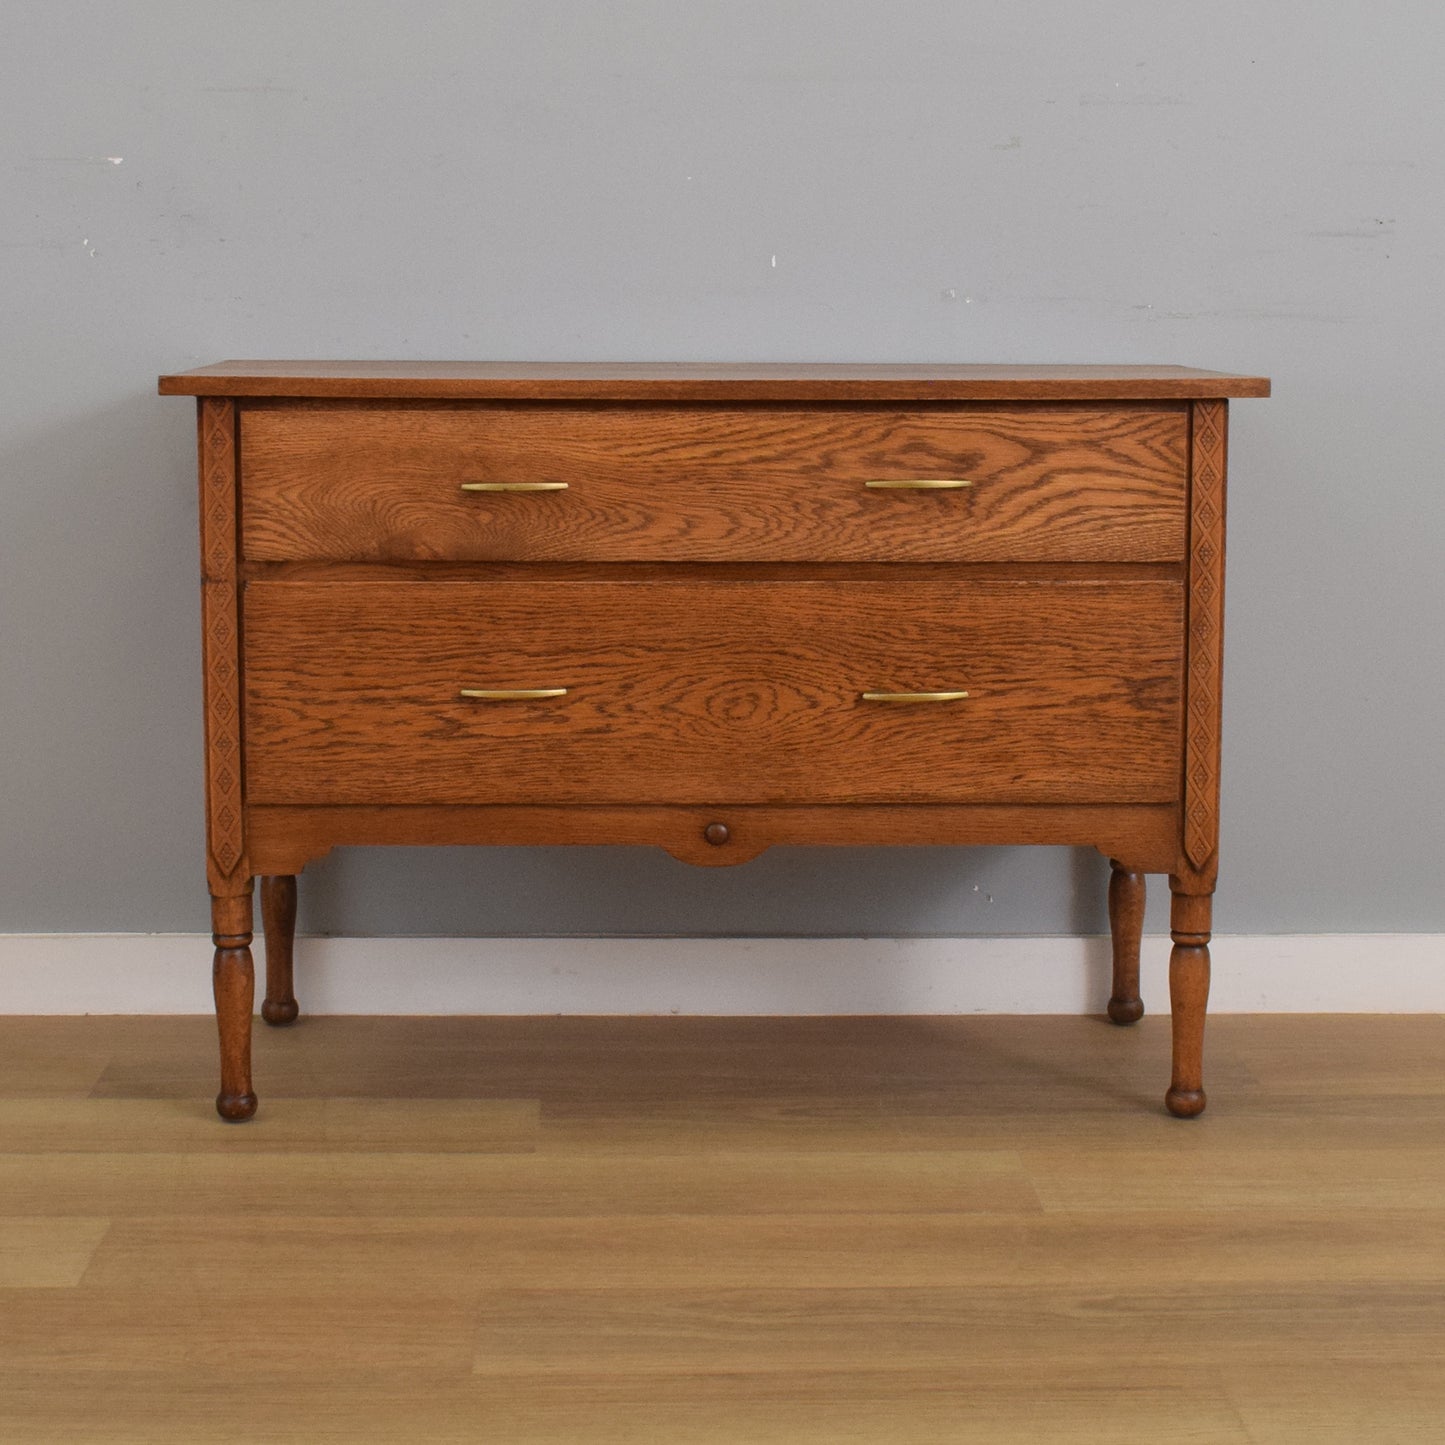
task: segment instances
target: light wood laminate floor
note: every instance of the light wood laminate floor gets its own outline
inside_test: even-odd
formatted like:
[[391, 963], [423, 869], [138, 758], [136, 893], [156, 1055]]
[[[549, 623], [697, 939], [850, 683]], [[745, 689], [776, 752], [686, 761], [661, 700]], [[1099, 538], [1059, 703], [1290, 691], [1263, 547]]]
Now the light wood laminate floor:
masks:
[[1445, 1018], [1224, 1016], [1210, 1021], [1206, 1117], [1185, 1123], [1164, 1114], [1168, 1020], [1151, 1017], [1130, 1031], [1082, 1018], [704, 1019], [307, 1019], [287, 1032], [257, 1028], [258, 1119], [240, 1127], [216, 1121], [214, 1024], [206, 1018], [0, 1019], [0, 1441], [37, 1445], [395, 1441], [697, 1445], [914, 1445], [1027, 1442], [1373, 1445], [1445, 1439]]

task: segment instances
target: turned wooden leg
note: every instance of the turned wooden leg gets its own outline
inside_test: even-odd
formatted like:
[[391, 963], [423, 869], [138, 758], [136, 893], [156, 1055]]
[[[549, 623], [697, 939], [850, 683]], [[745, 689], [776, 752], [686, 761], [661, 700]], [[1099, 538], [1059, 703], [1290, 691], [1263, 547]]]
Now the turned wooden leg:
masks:
[[1133, 1024], [1143, 1016], [1144, 1008], [1139, 990], [1140, 954], [1146, 895], [1145, 875], [1130, 871], [1117, 861], [1111, 859], [1111, 875], [1108, 893], [1108, 910], [1112, 939], [1113, 971], [1112, 993], [1107, 1008], [1109, 1018], [1118, 1025]]
[[1170, 962], [1173, 1054], [1172, 1081], [1165, 1100], [1170, 1113], [1182, 1118], [1195, 1117], [1204, 1111], [1207, 1100], [1202, 1084], [1202, 1052], [1210, 974], [1209, 944], [1211, 928], [1212, 894], [1187, 894], [1178, 890], [1179, 879], [1171, 878], [1171, 936], [1173, 943]]
[[215, 946], [213, 984], [220, 1043], [221, 1087], [215, 1103], [220, 1117], [236, 1123], [251, 1118], [258, 1106], [251, 1082], [251, 1029], [254, 994], [254, 970], [250, 946], [252, 939], [252, 902], [249, 890], [244, 896], [212, 898], [213, 942]]
[[297, 881], [294, 874], [262, 878], [261, 898], [266, 960], [266, 992], [261, 1011], [264, 1021], [271, 1026], [288, 1025], [296, 1020], [300, 1008], [294, 995], [293, 964], [297, 890]]

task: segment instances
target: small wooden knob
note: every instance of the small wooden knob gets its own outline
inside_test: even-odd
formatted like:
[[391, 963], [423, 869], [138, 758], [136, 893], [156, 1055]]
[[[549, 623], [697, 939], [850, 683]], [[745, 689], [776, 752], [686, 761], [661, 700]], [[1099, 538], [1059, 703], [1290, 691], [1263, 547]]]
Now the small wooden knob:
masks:
[[707, 843], [714, 846], [722, 846], [730, 840], [730, 830], [723, 822], [712, 822], [705, 827], [703, 835]]

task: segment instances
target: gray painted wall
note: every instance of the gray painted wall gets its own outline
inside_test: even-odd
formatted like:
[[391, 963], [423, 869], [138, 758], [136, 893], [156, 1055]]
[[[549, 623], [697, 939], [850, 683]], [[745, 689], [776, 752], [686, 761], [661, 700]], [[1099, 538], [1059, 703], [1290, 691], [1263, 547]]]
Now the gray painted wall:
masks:
[[[1442, 786], [1442, 277], [1445, 273], [1445, 14], [1434, 0], [1271, 1], [685, 0], [449, 0], [445, 3], [4, 0], [0, 5], [0, 806], [0, 931], [204, 929], [195, 529], [190, 403], [154, 397], [155, 374], [230, 356], [1177, 362], [1273, 374], [1276, 399], [1234, 404], [1224, 857], [1217, 921], [1223, 931], [1444, 930]], [[337, 932], [992, 933], [1102, 927], [1102, 861], [1062, 851], [777, 851], [739, 870], [692, 870], [646, 849], [338, 854], [308, 876], [303, 926]]]

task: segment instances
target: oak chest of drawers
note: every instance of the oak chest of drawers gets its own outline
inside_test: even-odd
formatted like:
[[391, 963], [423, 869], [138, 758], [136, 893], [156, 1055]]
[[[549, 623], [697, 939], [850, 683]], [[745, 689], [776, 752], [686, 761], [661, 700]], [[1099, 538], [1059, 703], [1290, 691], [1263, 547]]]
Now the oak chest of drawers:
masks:
[[1174, 1072], [1166, 1103], [1182, 1117], [1202, 1111], [1201, 1059], [1217, 847], [1227, 397], [1268, 395], [1267, 381], [1177, 368], [534, 365], [231, 362], [161, 379], [161, 392], [198, 397], [208, 844], [224, 1118], [251, 1117], [252, 879], [261, 876], [270, 1024], [296, 1018], [291, 966], [297, 873], [335, 845], [651, 842], [694, 864], [740, 863], [773, 844], [1069, 844], [1110, 856], [1115, 1021], [1139, 1018], [1138, 955], [1146, 872], [1171, 875]]

